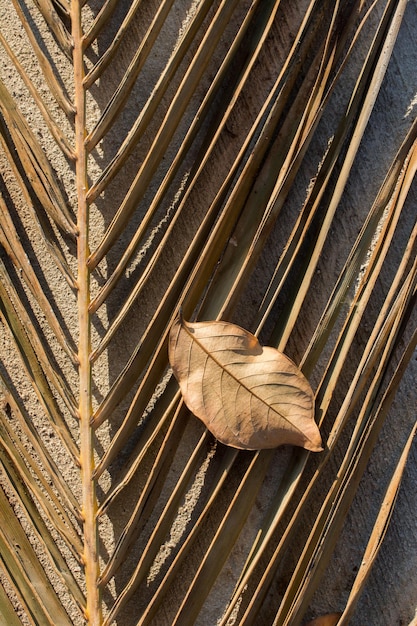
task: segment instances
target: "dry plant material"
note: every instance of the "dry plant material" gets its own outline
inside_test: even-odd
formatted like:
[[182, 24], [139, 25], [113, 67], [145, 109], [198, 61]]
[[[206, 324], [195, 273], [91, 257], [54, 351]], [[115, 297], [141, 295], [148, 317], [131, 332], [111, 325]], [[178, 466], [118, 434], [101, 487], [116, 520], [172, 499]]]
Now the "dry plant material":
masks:
[[341, 616], [341, 613], [330, 613], [332, 614], [327, 614], [314, 619], [308, 622], [305, 626], [336, 626]]
[[219, 441], [235, 448], [251, 450], [274, 448], [284, 444], [297, 445], [316, 452], [323, 450], [319, 430], [314, 420], [314, 395], [308, 382], [298, 367], [286, 356], [274, 348], [261, 346], [257, 338], [249, 332], [232, 323], [217, 321], [191, 323], [184, 321], [180, 315], [172, 325], [169, 341], [169, 360], [179, 384], [186, 405], [206, 426]]

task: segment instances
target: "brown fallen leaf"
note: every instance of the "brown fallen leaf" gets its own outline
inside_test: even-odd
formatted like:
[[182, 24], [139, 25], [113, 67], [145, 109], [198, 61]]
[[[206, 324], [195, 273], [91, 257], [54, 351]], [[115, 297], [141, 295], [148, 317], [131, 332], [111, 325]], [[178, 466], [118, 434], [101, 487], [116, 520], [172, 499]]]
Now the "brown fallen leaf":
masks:
[[323, 615], [308, 622], [303, 626], [336, 626], [342, 613], [333, 613], [331, 614]]
[[254, 335], [234, 324], [218, 321], [191, 323], [178, 317], [171, 328], [169, 342], [169, 359], [175, 376], [178, 380], [185, 404], [199, 418], [219, 441], [235, 448], [253, 450], [272, 448], [285, 444], [292, 444], [314, 451], [322, 451], [319, 429], [314, 420], [314, 397], [310, 385], [300, 370], [288, 357], [271, 347], [262, 347]]

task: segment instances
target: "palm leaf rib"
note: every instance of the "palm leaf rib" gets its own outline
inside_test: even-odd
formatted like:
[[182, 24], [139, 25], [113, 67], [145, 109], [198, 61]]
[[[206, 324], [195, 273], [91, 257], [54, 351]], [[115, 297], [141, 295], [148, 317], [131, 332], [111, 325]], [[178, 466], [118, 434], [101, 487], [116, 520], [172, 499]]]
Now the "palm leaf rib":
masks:
[[[334, 488], [341, 490], [340, 501], [335, 497], [332, 490], [329, 494], [328, 501], [325, 502], [323, 510], [329, 506], [334, 509], [345, 506], [345, 501], [353, 498], [354, 490], [345, 488], [345, 481], [349, 479], [353, 481], [353, 485], [357, 480], [355, 472], [365, 469], [367, 459], [366, 455], [358, 455], [356, 446], [360, 445], [365, 446], [363, 439], [367, 436], [375, 441], [378, 431], [378, 418], [386, 412], [385, 397], [382, 402], [382, 406], [378, 407], [376, 415], [369, 416], [371, 422], [369, 426], [363, 425], [362, 420], [358, 421], [358, 434], [353, 439], [352, 447], [354, 451], [347, 453], [345, 462], [349, 469], [348, 473], [344, 466], [341, 469], [340, 485]], [[284, 609], [282, 612], [283, 619], [282, 623], [288, 623], [288, 620], [293, 618], [304, 602], [309, 602], [307, 597], [301, 598], [303, 591], [303, 587], [297, 583], [297, 597], [291, 599], [292, 605], [288, 610], [284, 603], [288, 600], [285, 596], [283, 601]], [[367, 394], [375, 394], [375, 389], [374, 385], [378, 385], [380, 381], [380, 377], [377, 373]], [[315, 555], [309, 553], [310, 545], [306, 546], [305, 557], [317, 562]], [[317, 521], [313, 532], [318, 532], [318, 528], [322, 527], [323, 519], [321, 516]], [[315, 546], [315, 550], [324, 550], [322, 541], [318, 542], [314, 540]], [[410, 349], [407, 351], [409, 355], [415, 348], [415, 340], [411, 342]], [[385, 365], [383, 358], [380, 363], [379, 370], [381, 373]], [[309, 570], [308, 576], [312, 576], [314, 571], [314, 564]], [[309, 584], [309, 592], [312, 593], [314, 589], [314, 584]], [[392, 397], [392, 392], [390, 388], [390, 393], [387, 394], [387, 398]], [[288, 598], [291, 597], [291, 587], [288, 590]], [[330, 541], [335, 541], [334, 533]], [[361, 429], [365, 430], [365, 435], [362, 435]], [[276, 623], [280, 624], [280, 619], [276, 619]], [[372, 449], [369, 445], [368, 452]], [[298, 575], [297, 571], [294, 576]], [[353, 468], [349, 467], [353, 464]], [[331, 514], [335, 514], [332, 510]], [[304, 564], [300, 565], [300, 569]], [[326, 532], [323, 528], [323, 533]]]
[[[157, 192], [150, 208], [150, 213], [155, 212], [162, 201], [192, 142], [208, 112], [215, 96], [228, 73], [229, 67], [234, 58], [234, 47], [242, 43], [251, 21], [247, 18], [244, 22], [209, 89], [188, 131], [174, 160]], [[144, 220], [132, 239], [129, 245], [109, 279], [89, 307], [92, 312], [96, 311], [108, 295], [145, 236], [146, 220]], [[248, 60], [249, 67], [246, 68], [222, 120], [213, 125], [213, 138], [209, 146], [205, 147], [204, 154], [199, 161], [199, 172], [208, 159], [212, 149], [225, 126], [233, 104], [237, 99], [245, 83], [249, 70], [256, 61], [257, 55], [253, 53]], [[164, 241], [167, 240], [176, 221], [184, 207], [187, 194], [198, 176], [198, 171], [194, 176], [190, 176], [190, 181], [184, 190], [184, 197], [163, 238], [149, 264], [151, 268], [159, 257], [164, 247]], [[149, 272], [143, 272], [141, 279], [136, 285], [130, 297], [131, 302], [137, 298]], [[266, 29], [261, 31], [264, 39], [268, 31]], [[106, 340], [104, 339], [99, 349], [105, 347]]]
[[84, 526], [84, 548], [82, 556], [85, 573], [87, 595], [86, 602], [86, 618], [91, 624], [98, 626], [102, 620], [102, 610], [96, 581], [99, 574], [98, 553], [98, 530], [95, 517], [97, 507], [96, 486], [92, 476], [94, 464], [94, 452], [93, 437], [90, 425], [90, 418], [92, 410], [92, 375], [89, 357], [91, 349], [91, 332], [88, 308], [90, 296], [90, 277], [86, 263], [89, 252], [88, 208], [85, 195], [88, 186], [87, 173], [87, 156], [84, 144], [86, 121], [86, 96], [82, 84], [84, 76], [84, 65], [82, 43], [81, 5], [77, 2], [71, 2], [71, 17], [74, 46], [73, 57], [75, 85], [75, 105], [77, 113], [75, 120], [75, 146], [77, 154], [76, 171], [77, 180], [78, 236], [77, 248], [78, 266], [78, 313], [79, 335], [79, 406], [80, 428], [80, 455], [82, 491], [82, 511]]
[[[24, 481], [20, 483], [19, 478], [15, 473], [12, 465], [8, 459], [3, 459], [3, 468], [9, 475], [10, 483], [11, 481], [15, 487], [17, 484], [19, 497], [22, 505], [28, 513], [28, 517], [32, 519], [34, 528], [36, 528], [38, 538], [44, 545], [46, 550], [49, 554], [51, 560], [54, 564], [57, 572], [63, 579], [65, 583], [69, 587], [72, 594], [80, 607], [84, 608], [84, 597], [66, 563], [57, 547], [44, 522], [38, 512], [33, 501], [31, 501], [24, 489]], [[74, 540], [73, 547], [76, 547]]]
[[[48, 247], [55, 262], [73, 291], [76, 288], [74, 275], [65, 257], [61, 247], [54, 234], [50, 223], [47, 218], [33, 198], [31, 185], [27, 185], [27, 180], [21, 172], [21, 163], [12, 158], [13, 150], [13, 146], [8, 143], [7, 133], [2, 134], [2, 142], [5, 153], [10, 156], [10, 165], [14, 172], [15, 178], [25, 199], [27, 206], [31, 210], [34, 217], [39, 223], [42, 237], [45, 243]], [[8, 195], [5, 191], [5, 199]], [[4, 199], [1, 200], [3, 205]]]
[[[75, 158], [75, 154], [66, 137], [59, 127], [55, 123], [50, 113], [44, 104], [40, 100], [39, 107], [41, 108], [43, 116], [48, 126], [51, 133], [63, 152], [69, 159], [74, 160]], [[24, 71], [20, 63], [5, 39], [0, 32], [0, 41], [6, 52], [22, 78], [33, 97], [36, 97], [36, 89], [29, 77]]]
[[25, 170], [30, 175], [31, 183], [35, 192], [49, 216], [63, 229], [75, 235], [76, 229], [54, 175], [46, 158], [27, 123], [21, 115], [4, 85], [0, 82], [1, 106], [5, 121], [12, 136], [15, 148]]
[[211, 55], [223, 32], [224, 25], [229, 19], [234, 7], [233, 3], [223, 3], [204, 38], [178, 89], [176, 94], [170, 105], [165, 118], [149, 152], [123, 202], [107, 230], [100, 245], [89, 258], [89, 267], [94, 268], [109, 250], [127, 223], [135, 207], [140, 201], [148, 184], [169, 144], [193, 92], [193, 87], [199, 80]]
[[0, 293], [1, 299], [1, 311], [2, 317], [13, 335], [26, 370], [32, 381], [34, 388], [39, 400], [42, 404], [50, 419], [52, 425], [61, 438], [63, 443], [74, 459], [77, 459], [77, 450], [70, 432], [61, 414], [44, 372], [38, 360], [34, 350], [28, 338], [26, 331], [20, 321], [12, 302], [2, 284]]
[[0, 616], [3, 621], [11, 626], [20, 626], [21, 622], [6, 592], [2, 586], [0, 586]]
[[120, 169], [132, 150], [143, 134], [147, 124], [150, 122], [170, 83], [185, 55], [189, 47], [193, 42], [210, 7], [210, 2], [204, 2], [199, 5], [196, 13], [187, 25], [186, 31], [182, 37], [177, 48], [162, 73], [149, 98], [147, 103], [139, 113], [128, 135], [120, 146], [116, 154], [104, 170], [99, 178], [91, 188], [88, 193], [88, 199], [92, 201], [105, 189], [107, 185]]
[[70, 34], [59, 17], [52, 2], [45, 0], [33, 0], [38, 7], [43, 17], [50, 28], [56, 40], [68, 58], [72, 60], [72, 54], [73, 42]]
[[68, 117], [73, 117], [75, 113], [74, 106], [64, 89], [59, 79], [55, 74], [48, 58], [38, 41], [34, 33], [31, 29], [27, 21], [23, 10], [19, 3], [19, 0], [12, 0], [14, 7], [27, 36], [30, 41], [31, 47], [38, 60], [41, 71], [54, 97], [59, 105]]
[[23, 276], [28, 287], [37, 300], [55, 333], [62, 347], [70, 357], [73, 362], [77, 361], [72, 346], [68, 345], [68, 342], [61, 327], [52, 310], [50, 304], [44, 295], [39, 282], [28, 261], [14, 226], [9, 222], [5, 204], [1, 202], [0, 207], [2, 222], [0, 234], [0, 241], [5, 251], [12, 260], [15, 267]]
[[416, 433], [416, 425], [414, 425], [407, 440], [406, 444], [396, 467], [389, 485], [374, 527], [362, 561], [362, 566], [357, 576], [353, 585], [346, 605], [339, 621], [341, 625], [346, 624], [353, 614], [354, 608], [358, 601], [365, 584], [379, 551], [388, 528], [390, 519], [392, 515], [404, 472], [406, 464], [410, 451], [413, 439]]
[[[276, 549], [270, 563], [264, 572], [257, 591], [252, 598], [247, 608], [242, 623], [251, 623], [269, 586], [271, 578], [281, 559], [284, 550], [288, 549], [299, 518], [299, 514], [312, 492], [312, 488], [324, 470], [329, 457], [328, 451], [325, 457], [304, 494], [292, 519], [286, 528], [281, 540]], [[369, 381], [369, 373], [364, 372], [360, 367], [350, 387], [350, 391], [338, 416], [328, 441], [329, 446], [334, 447], [341, 432], [341, 424], [345, 422], [352, 413], [359, 398], [358, 380], [362, 387]], [[374, 337], [371, 337], [368, 343], [369, 348], [364, 355], [365, 362], [369, 352], [372, 356], [372, 363], [374, 367], [384, 367], [381, 363], [381, 353], [392, 348], [392, 343], [386, 341], [392, 326], [385, 325], [385, 329], [378, 329], [381, 334], [379, 340], [375, 341], [376, 332]], [[280, 610], [280, 619], [285, 620], [289, 612], [289, 607], [284, 605]], [[390, 323], [397, 318], [398, 309], [394, 307], [390, 314]], [[372, 384], [377, 385], [380, 379], [378, 375]], [[356, 395], [355, 401], [351, 400], [353, 395]], [[407, 350], [408, 356], [411, 350]], [[361, 424], [358, 422], [358, 430]], [[329, 495], [329, 503], [332, 500]]]
[[[150, 26], [148, 31], [136, 53], [120, 84], [107, 105], [98, 123], [86, 139], [86, 147], [90, 152], [102, 138], [122, 108], [128, 97], [133, 85], [143, 66], [155, 40], [157, 37], [172, 4], [173, 0], [162, 2], [159, 10]], [[97, 64], [84, 80], [86, 86], [88, 86], [96, 79], [102, 67], [111, 62], [111, 57], [107, 60], [104, 54], [100, 60], [99, 65]], [[119, 36], [116, 36], [112, 46], [117, 42]], [[130, 15], [126, 16], [127, 26], [128, 24]], [[113, 47], [108, 49], [113, 53]]]
[[[407, 472], [414, 476], [412, 443], [415, 432], [415, 379], [417, 250], [415, 208], [417, 155], [416, 84], [410, 68], [417, 58], [417, 0], [303, 0], [209, 0], [104, 0], [0, 0], [0, 621], [9, 624], [96, 626], [284, 625], [307, 623], [325, 606], [328, 613], [340, 612], [340, 624], [390, 624], [413, 619], [417, 596], [403, 574], [417, 559], [394, 539], [414, 530], [397, 515], [396, 501], [413, 516], [413, 495], [402, 496]], [[169, 332], [179, 313], [191, 321], [226, 320], [245, 327], [263, 342], [288, 354], [311, 384], [324, 450], [316, 454], [288, 446], [250, 452], [223, 446], [188, 410], [168, 361]], [[397, 589], [384, 569], [384, 550], [399, 571]], [[343, 529], [358, 518], [351, 546]], [[382, 596], [390, 609], [375, 618]], [[366, 468], [378, 466], [378, 485]]]
[[[84, 50], [97, 38], [100, 32], [107, 22], [116, 8], [117, 0], [106, 0], [97, 14], [92, 24], [83, 37]], [[137, 4], [138, 3], [133, 3], [129, 12], [129, 15], [133, 13]], [[117, 36], [113, 42], [119, 44], [121, 41], [121, 37]], [[88, 82], [84, 79], [85, 84]], [[126, 17], [124, 24], [127, 20]], [[122, 28], [118, 30], [120, 32]]]
[[[334, 387], [327, 382], [340, 376], [340, 369], [344, 367], [346, 362], [346, 356], [359, 326], [366, 305], [359, 289], [356, 298], [351, 305], [349, 315], [329, 363], [327, 374], [318, 388], [316, 394], [316, 400], [321, 421], [325, 419]], [[259, 545], [253, 544], [253, 553], [248, 559], [247, 568], [244, 572], [233, 600], [237, 601], [240, 594], [253, 574], [256, 564], [264, 552], [281, 518], [289, 494], [280, 490], [269, 514], [270, 520], [260, 534]], [[370, 352], [375, 356], [371, 360], [368, 350], [364, 350], [364, 358], [369, 360], [365, 370], [358, 368], [357, 373], [351, 385], [353, 395], [347, 394], [343, 407], [351, 411], [358, 399], [371, 369], [375, 364], [380, 346], [384, 346], [387, 338], [384, 334], [380, 340], [377, 339], [380, 328], [376, 326], [368, 342]], [[303, 371], [308, 372], [313, 368], [312, 358], [316, 353], [315, 340], [309, 347], [302, 361], [303, 365]], [[404, 269], [410, 261], [414, 238], [412, 237], [402, 260], [402, 268], [399, 272], [399, 278], [403, 275]], [[334, 445], [341, 431], [340, 418], [337, 418], [334, 425], [334, 438], [331, 434], [326, 445], [330, 446]], [[366, 302], [371, 295], [374, 283], [369, 277], [362, 283], [366, 290]], [[376, 202], [376, 208], [382, 213], [389, 201], [389, 195], [381, 191], [380, 196], [385, 197], [385, 202], [382, 206]], [[335, 291], [328, 302], [330, 310], [336, 306], [338, 299]], [[327, 334], [332, 325], [331, 319], [326, 318], [326, 324], [323, 329]], [[224, 624], [233, 608], [235, 602], [232, 602], [224, 618]], [[346, 421], [348, 414], [342, 410], [339, 415]], [[323, 471], [327, 459], [326, 455], [319, 470]], [[390, 182], [391, 192], [395, 183], [389, 179], [385, 182]], [[349, 264], [347, 262], [341, 273], [342, 277]], [[362, 248], [364, 253], [368, 248], [367, 242]], [[360, 248], [361, 237], [360, 235], [356, 249]], [[381, 257], [377, 250], [374, 257]], [[396, 286], [394, 282], [392, 290], [394, 294]], [[389, 242], [385, 246], [385, 253], [389, 246]], [[400, 205], [397, 215], [402, 211]], [[372, 268], [372, 260], [368, 266]], [[404, 158], [409, 157], [406, 152]], [[398, 160], [394, 163], [398, 166]]]
[[[9, 294], [2, 289], [2, 299], [5, 308], [8, 312], [14, 311], [21, 319], [24, 327], [17, 331], [23, 338], [25, 333], [36, 355], [38, 360], [42, 363], [54, 387], [66, 405], [71, 415], [76, 419], [77, 413], [76, 401], [71, 391], [66, 385], [62, 377], [56, 364], [52, 364], [51, 356], [48, 354], [41, 337], [37, 332], [23, 304], [14, 288], [12, 279], [0, 261], [0, 267], [4, 284], [8, 286], [9, 290]], [[30, 349], [28, 345], [27, 351], [25, 351], [26, 357]], [[10, 313], [10, 320], [14, 315]], [[14, 328], [11, 322], [10, 329]]]
[[[1, 511], [1, 520], [0, 543], [2, 557], [6, 569], [13, 573], [13, 577], [17, 582], [29, 615], [34, 623], [41, 623], [51, 625], [57, 620], [69, 626], [71, 623], [58, 598], [48, 583], [45, 573], [34, 552], [22, 528], [17, 524], [13, 524], [13, 511], [7, 499], [3, 489], [0, 493]], [[38, 593], [43, 588], [48, 589], [48, 593]]]
[[[6, 382], [2, 380], [2, 391], [10, 408], [15, 416], [20, 428], [24, 433], [26, 438], [39, 458], [43, 466], [47, 471], [49, 476], [55, 477], [56, 490], [60, 495], [61, 499], [65, 501], [65, 508], [60, 502], [59, 498], [52, 492], [51, 499], [54, 505], [60, 512], [66, 523], [65, 533], [67, 533], [67, 528], [71, 528], [68, 515], [69, 511], [79, 523], [80, 515], [78, 503], [65, 481], [60, 470], [59, 470], [41, 438], [22, 408], [7, 387]], [[27, 468], [23, 467], [22, 459], [19, 458], [18, 451], [21, 451], [20, 456], [25, 459], [28, 465], [33, 465], [34, 461], [27, 452], [23, 453], [24, 448], [21, 442], [16, 441], [13, 452], [17, 460], [15, 464], [19, 466], [19, 471], [27, 473]], [[70, 544], [78, 549], [82, 546], [76, 534], [74, 533], [69, 535], [70, 539]], [[4, 427], [4, 438], [14, 438], [9, 423], [5, 422]], [[50, 507], [51, 503], [46, 500], [40, 504], [43, 506]], [[39, 482], [47, 483], [44, 477], [39, 473]], [[7, 446], [3, 441], [3, 444], [7, 451]], [[13, 453], [9, 452], [9, 456]]]
[[[210, 228], [218, 213], [219, 207], [227, 192], [228, 187], [236, 170], [232, 170], [206, 216], [189, 252], [186, 256], [177, 273], [178, 278], [173, 281], [171, 287], [158, 308], [158, 317], [155, 316], [155, 326], [157, 321], [159, 325], [155, 328], [150, 327], [153, 337], [160, 337], [163, 328], [162, 323], [166, 328], [166, 312], [173, 309], [175, 314], [175, 305], [182, 289], [186, 294], [188, 288], [183, 289], [184, 276], [201, 253], [201, 243], [207, 237]], [[214, 267], [217, 259], [217, 251], [225, 245], [232, 226], [234, 216], [238, 214], [240, 205], [235, 201], [233, 205], [231, 200], [223, 212], [225, 217], [224, 221], [218, 221], [216, 232], [217, 241], [213, 236], [207, 240], [206, 248], [207, 252], [200, 257], [205, 262], [196, 265], [195, 273], [203, 271], [208, 278], [210, 271], [210, 267]], [[125, 373], [134, 368], [138, 362], [146, 363], [151, 354], [145, 350], [149, 343], [144, 336], [139, 344], [141, 355], [138, 350], [131, 358], [123, 375], [119, 378], [125, 388], [129, 380], [134, 378], [138, 374], [131, 372], [128, 379]], [[98, 426], [105, 419], [107, 414], [114, 406], [117, 401], [117, 395], [114, 400], [110, 394], [105, 403], [99, 409], [95, 416], [95, 422]], [[259, 153], [251, 162], [252, 173], [257, 167], [268, 144], [263, 141], [259, 143], [261, 147]], [[194, 284], [198, 291], [193, 296], [195, 303], [201, 295], [198, 289], [198, 284], [203, 284], [203, 280], [197, 283], [193, 275], [188, 284]], [[117, 394], [117, 380], [114, 386], [114, 394]], [[245, 185], [249, 179], [247, 167]], [[185, 206], [185, 196], [181, 204]], [[239, 166], [240, 158], [235, 167]], [[209, 262], [209, 253], [212, 260]]]

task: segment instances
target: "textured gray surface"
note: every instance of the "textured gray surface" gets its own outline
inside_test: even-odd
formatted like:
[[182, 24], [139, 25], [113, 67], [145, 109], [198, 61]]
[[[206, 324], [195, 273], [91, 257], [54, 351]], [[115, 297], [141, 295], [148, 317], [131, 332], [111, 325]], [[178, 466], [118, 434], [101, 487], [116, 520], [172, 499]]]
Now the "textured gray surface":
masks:
[[[317, 300], [308, 301], [309, 315], [302, 324], [315, 324], [331, 278], [340, 267], [344, 253], [356, 236], [361, 222], [390, 162], [417, 110], [417, 1], [410, 0], [395, 49], [343, 198], [316, 277]], [[373, 456], [362, 480], [332, 561], [313, 600], [310, 612], [312, 616], [341, 609], [354, 576], [356, 564], [365, 545], [390, 472], [397, 459], [398, 452], [417, 413], [416, 400], [417, 359], [413, 359], [408, 369]], [[415, 615], [417, 604], [417, 448], [414, 444], [386, 539], [351, 626], [401, 626], [409, 624]], [[210, 164], [210, 175], [190, 200], [189, 221], [177, 227], [175, 244], [165, 260], [166, 272], [162, 267], [160, 284], [147, 294], [150, 310], [171, 277], [170, 261], [177, 262], [187, 247], [194, 228], [235, 150], [235, 145], [245, 133], [245, 106], [250, 112], [273, 78], [281, 47], [281, 39], [286, 37], [307, 2], [285, 2], [283, 6], [288, 22], [277, 23], [255, 75], [252, 91], [238, 109], [229, 136], [225, 138], [217, 161]], [[287, 451], [278, 451], [254, 511], [198, 621], [198, 626], [213, 626], [224, 608], [257, 527], [285, 464]], [[129, 108], [141, 107], [148, 83], [153, 82], [177, 37], [192, 1], [176, 0], [166, 31], [132, 94], [125, 116], [121, 118], [114, 135], [110, 134], [95, 153], [91, 166], [95, 175], [111, 157], [118, 142], [118, 134], [128, 127]], [[282, 230], [276, 229], [268, 240], [259, 265], [238, 305], [235, 322], [250, 326], [254, 308], [274, 267], [283, 237]], [[321, 123], [319, 139], [309, 150], [311, 163], [300, 173], [298, 187], [288, 200], [287, 212], [295, 211], [304, 197], [310, 180], [315, 174], [316, 158], [333, 133], [331, 109]], [[174, 526], [170, 540], [174, 546], [182, 539], [196, 510], [205, 483], [210, 477], [202, 473], [195, 482]], [[102, 232], [111, 214], [111, 204], [119, 201], [119, 188], [113, 184], [92, 215], [91, 229], [92, 245]], [[117, 376], [125, 347], [119, 343], [102, 362], [97, 388], [97, 398]], [[48, 284], [76, 334], [77, 319], [66, 303], [67, 295], [51, 269], [46, 268]], [[259, 626], [269, 624], [283, 584], [279, 581], [272, 588], [259, 619]], [[148, 141], [146, 136], [124, 172], [126, 181], [133, 177], [146, 152]], [[60, 160], [52, 144], [44, 147], [61, 173], [67, 189], [71, 189], [71, 173]], [[415, 218], [417, 211], [417, 189], [414, 183], [404, 222], [404, 233]], [[19, 364], [12, 362], [7, 341], [3, 339], [2, 356], [12, 377], [21, 379]], [[199, 425], [192, 423], [179, 454], [189, 455], [199, 432]], [[106, 522], [105, 541], [110, 547], [120, 529], [117, 518], [111, 517]], [[302, 350], [303, 328], [300, 324], [288, 349], [295, 356]], [[96, 115], [104, 105], [103, 91], [96, 95], [92, 90], [91, 115]], [[137, 311], [137, 334], [145, 321], [146, 297]], [[8, 17], [8, 0], [0, 0], [0, 19], [2, 27]], [[161, 613], [155, 626], [169, 626], [171, 617], [169, 599], [165, 618]], [[334, 110], [343, 105], [347, 93], [340, 89], [333, 101]], [[7, 35], [18, 40], [21, 36], [17, 25], [10, 23]], [[20, 105], [30, 119], [31, 113], [22, 91]], [[366, 335], [372, 327], [372, 315], [359, 330]], [[118, 303], [111, 301], [104, 314], [111, 318]], [[100, 433], [104, 446], [110, 433], [102, 429]], [[137, 623], [126, 614], [122, 626]], [[107, 74], [110, 92], [113, 86], [111, 69]], [[196, 557], [206, 548], [203, 543], [196, 547]], [[32, 120], [38, 131], [42, 135], [41, 121]], [[156, 118], [151, 126], [150, 136], [161, 120]], [[371, 36], [371, 27], [362, 34], [365, 40]], [[220, 46], [219, 55], [228, 47], [226, 40]], [[7, 65], [2, 64], [2, 75], [8, 77]], [[77, 490], [77, 478], [75, 474], [70, 480]], [[138, 22], [136, 36], [140, 38], [141, 26]], [[71, 86], [71, 76], [68, 68], [67, 84]], [[14, 92], [19, 93], [21, 85], [17, 82]], [[349, 70], [346, 79], [346, 90], [349, 86]], [[241, 2], [242, 11], [250, 3]], [[335, 469], [329, 467], [329, 479]], [[194, 564], [190, 558], [190, 573]], [[35, 83], [42, 80], [34, 75]], [[169, 541], [165, 548], [169, 554]]]

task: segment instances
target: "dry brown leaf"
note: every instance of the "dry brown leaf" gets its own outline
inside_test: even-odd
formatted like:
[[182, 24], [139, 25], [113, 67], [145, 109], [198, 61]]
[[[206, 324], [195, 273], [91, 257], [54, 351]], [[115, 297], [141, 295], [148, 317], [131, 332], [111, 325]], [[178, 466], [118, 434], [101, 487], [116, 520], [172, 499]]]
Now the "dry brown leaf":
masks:
[[336, 626], [342, 613], [330, 613], [332, 614], [327, 614], [319, 617], [305, 624], [305, 626]]
[[314, 397], [310, 385], [300, 370], [288, 357], [271, 347], [262, 347], [254, 335], [234, 324], [218, 321], [191, 323], [178, 317], [171, 328], [169, 342], [169, 359], [175, 376], [178, 380], [185, 404], [199, 418], [219, 441], [235, 448], [253, 450], [272, 448], [285, 444], [301, 446], [312, 451], [322, 450], [319, 430], [314, 420]]

